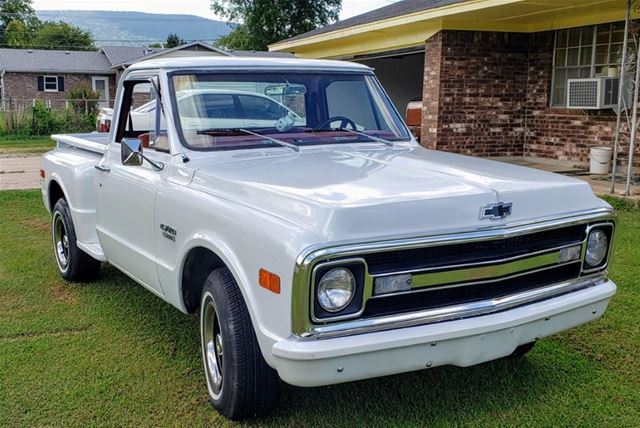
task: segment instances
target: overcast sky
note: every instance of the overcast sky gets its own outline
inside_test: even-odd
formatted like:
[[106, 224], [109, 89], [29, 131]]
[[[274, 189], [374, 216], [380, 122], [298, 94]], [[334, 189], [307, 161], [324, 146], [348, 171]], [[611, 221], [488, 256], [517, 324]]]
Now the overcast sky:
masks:
[[[209, 9], [210, 2], [206, 0], [182, 0], [167, 2], [155, 0], [112, 0], [93, 2], [87, 2], [87, 0], [33, 0], [35, 10], [102, 10], [135, 11], [155, 13], [191, 14], [213, 19], [217, 18]], [[342, 0], [343, 5], [340, 19], [345, 19], [392, 3], [398, 0]]]

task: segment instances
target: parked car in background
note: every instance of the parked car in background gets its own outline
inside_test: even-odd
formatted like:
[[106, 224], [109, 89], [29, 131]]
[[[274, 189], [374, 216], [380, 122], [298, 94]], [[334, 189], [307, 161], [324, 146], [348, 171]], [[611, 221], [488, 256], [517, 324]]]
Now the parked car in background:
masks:
[[[177, 102], [182, 106], [185, 112], [183, 126], [197, 126], [207, 127], [208, 123], [211, 127], [222, 126], [229, 128], [256, 127], [271, 126], [277, 120], [286, 116], [292, 117], [294, 123], [300, 124], [302, 120], [299, 115], [275, 100], [266, 95], [244, 91], [223, 90], [207, 88], [203, 89], [179, 91], [176, 97]], [[130, 111], [130, 117], [135, 129], [152, 128], [154, 123], [156, 102], [152, 100]], [[101, 108], [97, 117], [97, 132], [109, 132], [113, 115], [113, 108]], [[195, 109], [201, 109], [209, 111], [199, 111]]]
[[[468, 366], [503, 357], [524, 355], [540, 339], [599, 318], [617, 289], [607, 274], [616, 224], [612, 207], [594, 195], [586, 181], [503, 163], [424, 149], [412, 136], [369, 67], [344, 62], [289, 59], [202, 57], [143, 61], [128, 68], [121, 78], [112, 131], [108, 134], [53, 135], [58, 147], [43, 156], [43, 201], [52, 216], [53, 249], [59, 274], [68, 281], [80, 281], [97, 276], [102, 262], [110, 263], [154, 294], [186, 313], [199, 313], [202, 361], [209, 399], [220, 413], [235, 420], [267, 413], [277, 402], [279, 380], [307, 388], [448, 365]], [[155, 87], [154, 100], [141, 111], [132, 110], [134, 89], [142, 83]], [[256, 106], [247, 109], [243, 96]]]

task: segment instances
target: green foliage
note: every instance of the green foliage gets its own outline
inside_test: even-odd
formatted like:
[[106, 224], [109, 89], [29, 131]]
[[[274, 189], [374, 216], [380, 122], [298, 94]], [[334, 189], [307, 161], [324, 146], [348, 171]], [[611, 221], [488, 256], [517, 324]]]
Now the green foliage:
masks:
[[610, 195], [603, 195], [602, 198], [607, 202], [617, 211], [636, 211], [634, 210], [640, 211], [640, 202], [632, 201], [634, 200], [619, 197]]
[[60, 132], [64, 125], [64, 119], [53, 110], [47, 107], [43, 101], [37, 100], [32, 108], [32, 116], [31, 135], [45, 135]]
[[12, 20], [6, 27], [4, 33], [4, 44], [12, 48], [22, 48], [28, 45], [28, 37], [27, 30], [23, 22], [16, 20]]
[[212, 0], [211, 9], [217, 14], [226, 18], [230, 22], [235, 22], [234, 27], [230, 34], [215, 41], [217, 45], [228, 48], [266, 51], [269, 44], [330, 24], [338, 20], [342, 0]]
[[17, 136], [25, 136], [30, 134], [31, 128], [31, 117], [26, 110], [16, 110], [12, 111], [0, 111], [0, 136], [6, 136], [10, 135]]
[[185, 44], [186, 42], [176, 34], [172, 33], [168, 35], [168, 36], [165, 43], [165, 48], [172, 48], [180, 46]]
[[96, 122], [96, 109], [90, 110], [86, 114], [83, 109], [76, 110], [74, 107], [67, 109], [53, 109], [48, 107], [45, 102], [41, 100], [37, 100], [31, 108], [12, 111], [0, 112], [0, 136], [48, 136], [55, 133], [66, 133], [89, 132], [95, 130]]
[[79, 28], [60, 21], [61, 22], [46, 21], [38, 28], [33, 37], [31, 44], [37, 48], [41, 49], [80, 50], [95, 50], [94, 40], [92, 34]]
[[0, 44], [7, 47], [18, 48], [27, 48], [73, 50], [95, 50], [93, 35], [89, 32], [63, 22], [39, 21], [32, 6], [32, 0], [0, 0]]
[[95, 91], [87, 84], [80, 84], [70, 89], [68, 99], [70, 101], [70, 105], [73, 110], [78, 113], [93, 114], [97, 114], [98, 110], [98, 101], [101, 95], [100, 91]]
[[0, 0], [0, 35], [3, 35], [6, 28], [13, 21], [21, 22], [26, 29], [30, 31], [37, 27], [39, 21], [32, 6], [32, 0]]

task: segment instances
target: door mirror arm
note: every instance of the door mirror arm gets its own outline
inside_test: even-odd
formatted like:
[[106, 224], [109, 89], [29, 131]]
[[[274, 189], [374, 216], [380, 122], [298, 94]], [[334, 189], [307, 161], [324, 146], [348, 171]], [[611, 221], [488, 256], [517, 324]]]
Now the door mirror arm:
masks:
[[143, 154], [143, 149], [142, 142], [136, 138], [132, 139], [126, 138], [121, 141], [121, 161], [124, 166], [141, 166], [145, 160], [157, 171], [164, 169], [164, 164], [161, 162], [156, 162], [150, 159]]

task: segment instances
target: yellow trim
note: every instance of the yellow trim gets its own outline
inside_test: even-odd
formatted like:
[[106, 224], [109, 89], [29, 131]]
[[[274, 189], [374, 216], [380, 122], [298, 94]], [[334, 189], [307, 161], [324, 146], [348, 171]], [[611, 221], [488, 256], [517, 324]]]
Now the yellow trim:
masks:
[[[301, 57], [318, 58], [348, 58], [358, 55], [389, 51], [423, 45], [425, 41], [442, 29], [460, 30], [515, 32], [537, 32], [624, 20], [626, 4], [623, 0], [470, 0], [465, 2], [354, 26], [297, 40], [279, 42], [269, 46], [270, 51], [291, 51]], [[634, 12], [633, 17], [638, 18], [639, 14]]]
[[413, 23], [420, 21], [427, 21], [458, 13], [471, 12], [482, 9], [525, 1], [526, 0], [472, 0], [465, 2], [441, 7], [385, 19], [369, 23], [362, 24], [309, 37], [302, 39], [290, 41], [285, 40], [280, 42], [275, 43], [269, 46], [269, 51], [284, 51], [304, 44], [319, 43], [336, 39], [352, 36], [356, 34], [381, 30]]

